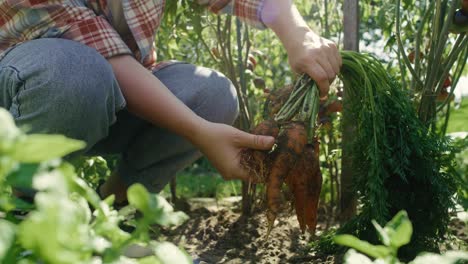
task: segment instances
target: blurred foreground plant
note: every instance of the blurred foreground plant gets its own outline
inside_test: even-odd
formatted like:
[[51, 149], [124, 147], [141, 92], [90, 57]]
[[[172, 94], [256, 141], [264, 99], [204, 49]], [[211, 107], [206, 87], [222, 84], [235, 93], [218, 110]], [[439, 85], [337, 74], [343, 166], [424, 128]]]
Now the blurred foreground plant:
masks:
[[[378, 233], [379, 238], [383, 245], [374, 245], [350, 235], [337, 235], [334, 239], [335, 243], [356, 249], [356, 250], [351, 249], [345, 254], [345, 264], [365, 264], [369, 263], [392, 264], [403, 263], [397, 258], [398, 249], [410, 242], [413, 230], [412, 225], [405, 210], [400, 212], [392, 218], [392, 220], [383, 227], [379, 225], [376, 221], [371, 221]], [[431, 253], [421, 253], [409, 264], [417, 264], [432, 263], [447, 264], [466, 263], [468, 260], [468, 253], [459, 251], [449, 251], [442, 255]], [[355, 251], [359, 251], [375, 259], [374, 261], [362, 254]]]
[[[141, 185], [137, 184], [130, 187], [127, 194], [130, 206], [119, 211], [112, 208], [114, 197], [101, 200], [95, 191], [76, 175], [74, 167], [60, 158], [84, 147], [84, 143], [58, 135], [25, 135], [16, 127], [12, 118], [6, 110], [0, 108], [0, 183], [0, 263], [167, 263], [193, 263], [187, 254], [171, 243], [151, 240], [149, 234], [150, 228], [154, 229], [153, 224], [164, 226], [176, 225], [186, 220], [187, 216], [180, 212], [174, 212], [171, 206], [160, 196], [151, 194]], [[138, 219], [132, 221], [135, 226], [134, 232], [126, 232], [121, 227], [124, 220], [131, 219], [132, 207], [143, 215]], [[34, 190], [34, 203], [30, 204], [14, 196], [13, 190]], [[136, 245], [144, 246], [145, 252], [141, 258], [129, 258], [129, 249]], [[18, 216], [19, 212], [26, 215]]]

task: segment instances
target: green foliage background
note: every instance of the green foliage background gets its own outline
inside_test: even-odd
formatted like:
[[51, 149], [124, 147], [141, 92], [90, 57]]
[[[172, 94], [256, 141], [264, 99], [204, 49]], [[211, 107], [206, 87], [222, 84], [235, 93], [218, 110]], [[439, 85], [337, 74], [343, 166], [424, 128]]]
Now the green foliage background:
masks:
[[[378, 123], [386, 124], [378, 134], [381, 141], [385, 133], [394, 135], [395, 142], [382, 142], [380, 154], [388, 158], [387, 163], [382, 165], [384, 178], [375, 177], [379, 172], [370, 172], [369, 177], [358, 177], [369, 172], [364, 170], [356, 172], [357, 186], [367, 186], [369, 190], [374, 190], [374, 196], [360, 189], [365, 216], [360, 230], [368, 230], [371, 237], [374, 232], [369, 223], [372, 218], [383, 224], [400, 208], [408, 208], [410, 216], [416, 223], [415, 240], [420, 241], [419, 248], [437, 250], [437, 243], [444, 239], [449, 218], [446, 210], [453, 207], [450, 196], [458, 188], [458, 193], [466, 193], [466, 188], [458, 175], [457, 185], [450, 175], [454, 175], [455, 157], [455, 150], [448, 141], [434, 134], [425, 138], [423, 128], [414, 122], [414, 112], [418, 103], [417, 91], [405, 90], [404, 92], [392, 93], [393, 98], [378, 98], [381, 109], [377, 109]], [[182, 30], [165, 25], [157, 41], [161, 57], [173, 57], [225, 71], [221, 62], [212, 51], [219, 48], [219, 40], [216, 35], [217, 22], [225, 21], [195, 6], [189, 1], [177, 1], [168, 6], [169, 14], [166, 18], [166, 25], [182, 25]], [[386, 71], [394, 77], [395, 86], [401, 85], [406, 90], [413, 80], [403, 65], [398, 49], [395, 28], [395, 16], [396, 6], [394, 1], [362, 1], [361, 6], [360, 40], [363, 46], [371, 49], [377, 45], [379, 58], [386, 63]], [[251, 109], [257, 120], [261, 111], [263, 91], [254, 81], [258, 78], [264, 80], [267, 88], [277, 88], [291, 82], [294, 77], [287, 63], [287, 57], [278, 40], [271, 31], [260, 31], [252, 29], [249, 33], [252, 47], [251, 52], [258, 62], [257, 68], [244, 70], [248, 80], [247, 95]], [[334, 123], [333, 128], [330, 132], [322, 133], [322, 170], [325, 176], [322, 197], [327, 204], [336, 207], [339, 194], [339, 183], [333, 174], [339, 174], [341, 153], [340, 136], [341, 115], [331, 117]], [[342, 39], [342, 1], [304, 1], [296, 0], [296, 4], [312, 28], [324, 36], [332, 39], [341, 45]], [[417, 44], [415, 33], [427, 9], [427, 2], [404, 0], [400, 15], [403, 46], [406, 53], [411, 52]], [[368, 149], [361, 156], [357, 150], [355, 155], [367, 161], [371, 152], [364, 135], [362, 144], [354, 149]], [[415, 214], [426, 203], [428, 207], [424, 211], [433, 210], [434, 214], [429, 217]], [[424, 234], [439, 234], [437, 239], [429, 241]], [[410, 139], [398, 140], [400, 134], [412, 135]], [[233, 31], [229, 42], [236, 43], [236, 35]], [[362, 112], [362, 121], [370, 117], [370, 113]], [[448, 42], [449, 49], [454, 43], [452, 34]], [[362, 130], [372, 133], [373, 129], [363, 126]], [[400, 176], [401, 182], [385, 180], [388, 178], [398, 179]], [[406, 176], [416, 181], [408, 185]], [[427, 46], [428, 35], [421, 42]], [[407, 114], [406, 118], [401, 119], [402, 112]], [[451, 119], [451, 124], [455, 125], [457, 119]], [[424, 163], [426, 168], [415, 168]], [[404, 191], [402, 186], [413, 186]], [[461, 112], [453, 111], [455, 118]], [[237, 53], [235, 44], [232, 53]], [[444, 118], [445, 113], [441, 113], [440, 119]], [[466, 125], [459, 128], [467, 130]], [[416, 175], [407, 176], [415, 171]], [[445, 5], [451, 1], [442, 1]], [[389, 195], [394, 198], [387, 201]], [[336, 83], [337, 88], [342, 84]]]
[[[75, 263], [97, 257], [109, 262], [121, 258], [124, 246], [129, 241], [149, 242], [146, 231], [151, 217], [140, 219], [142, 228], [130, 234], [120, 230], [121, 215], [109, 208], [110, 201], [98, 201], [76, 176], [82, 177], [94, 186], [103, 178], [108, 177], [118, 157], [94, 157], [75, 160], [76, 173], [69, 164], [41, 162], [34, 160], [37, 154], [48, 154], [28, 147], [42, 136], [29, 137], [6, 156], [4, 149], [11, 148], [10, 134], [2, 133], [7, 130], [17, 131], [1, 124], [0, 135], [6, 137], [0, 139], [0, 206], [6, 214], [6, 220], [0, 218], [0, 259], [13, 260], [29, 249], [34, 253], [25, 256], [23, 264], [45, 259], [51, 263], [65, 263], [62, 259], [67, 257]], [[383, 224], [404, 204], [408, 207], [409, 216], [416, 223], [415, 238], [435, 250], [439, 241], [446, 238], [445, 233], [448, 223], [447, 209], [454, 205], [447, 198], [457, 190], [459, 202], [466, 206], [466, 164], [466, 139], [457, 144], [461, 153], [457, 161], [465, 165], [457, 168], [459, 175], [465, 175], [458, 187], [453, 181], [460, 179], [450, 178], [455, 160], [454, 156], [457, 151], [444, 139], [432, 135], [427, 139], [422, 139], [420, 131], [407, 141], [384, 142], [382, 153], [391, 157], [382, 167], [385, 178], [367, 177], [358, 178], [362, 187], [370, 187], [360, 191], [364, 219], [358, 223], [359, 230], [371, 236], [375, 233], [369, 223], [372, 218]], [[233, 29], [237, 27], [236, 20], [211, 14], [191, 0], [167, 1], [165, 18], [156, 41], [159, 60], [177, 59], [227, 72], [225, 62], [215, 54], [220, 48], [218, 25], [230, 22]], [[240, 69], [235, 78], [240, 84], [243, 77], [246, 82], [246, 95], [252, 115], [252, 123], [259, 119], [264, 95], [264, 88], [273, 89], [291, 83], [294, 76], [289, 67], [286, 53], [272, 31], [248, 29], [242, 39], [249, 41], [251, 55], [257, 63], [235, 61], [236, 69]], [[392, 74], [398, 82], [405, 84], [411, 81], [397, 59], [394, 15], [395, 5], [393, 1], [361, 1], [361, 40], [364, 47], [382, 43], [383, 60], [388, 63], [386, 71]], [[13, 220], [10, 212], [14, 209], [31, 209], [30, 205], [11, 200], [11, 185], [30, 187], [39, 167], [49, 175], [62, 174], [67, 181], [61, 184], [72, 186], [71, 190], [87, 194], [89, 198], [77, 197], [69, 193], [63, 194], [56, 186], [44, 191], [34, 218], [22, 224]], [[335, 177], [340, 173], [341, 143], [340, 127], [342, 115], [338, 114], [330, 117], [333, 129], [322, 133], [322, 152], [321, 161], [325, 184], [321, 195], [322, 201], [336, 211], [339, 194], [339, 181]], [[316, 31], [342, 45], [342, 1], [316, 0], [294, 0], [309, 25]], [[384, 96], [377, 98], [381, 103], [378, 115], [385, 122], [391, 124], [385, 132], [399, 135], [401, 128], [408, 130], [417, 127], [410, 119], [414, 105], [402, 103], [413, 96], [399, 92], [390, 99]], [[199, 182], [191, 180], [194, 170], [190, 167], [180, 178], [179, 193], [194, 190], [189, 196], [207, 195], [212, 196], [240, 194], [240, 183], [223, 185], [218, 175], [201, 177]], [[133, 205], [153, 216], [157, 214], [161, 224], [175, 223], [182, 217], [169, 210], [163, 200], [149, 195], [131, 198]], [[422, 14], [420, 7], [424, 1], [413, 1], [407, 0], [402, 3], [405, 8], [401, 15], [404, 47], [410, 52], [415, 40], [412, 35]], [[79, 239], [70, 242], [71, 250], [52, 240], [59, 237], [50, 223], [63, 223], [63, 231], [73, 233], [71, 225], [83, 227], [85, 231], [76, 235]], [[414, 175], [416, 190], [408, 197], [409, 192], [397, 195], [403, 185], [409, 188], [406, 176], [407, 169], [429, 161], [436, 161]], [[466, 130], [466, 104], [462, 103], [461, 110], [454, 110], [449, 123], [448, 131]], [[429, 219], [411, 211], [413, 204], [424, 205], [426, 210], [434, 209], [434, 213]], [[232, 42], [231, 53], [238, 54], [237, 33], [234, 29], [225, 41]], [[88, 201], [101, 209], [95, 220], [91, 219], [87, 205]], [[104, 249], [97, 244], [93, 244], [97, 238], [113, 242]], [[208, 163], [202, 160], [196, 164], [205, 171], [212, 171]], [[394, 184], [395, 195], [382, 190], [382, 186]], [[428, 242], [425, 236], [417, 236], [422, 233], [437, 233], [437, 237]], [[399, 117], [395, 107], [404, 107], [409, 116]], [[356, 154], [357, 159], [372, 159], [370, 152]], [[47, 230], [56, 235], [44, 238], [42, 230]], [[337, 98], [334, 93], [341, 84], [336, 82], [331, 98]], [[47, 153], [58, 158], [71, 150], [61, 153]], [[395, 110], [390, 116], [383, 116], [382, 111]], [[58, 145], [68, 141], [62, 138], [55, 138]], [[64, 204], [70, 210], [61, 212], [58, 208]], [[368, 171], [362, 168], [357, 173], [367, 176]], [[74, 215], [76, 221], [65, 221], [69, 215]], [[145, 193], [140, 187], [135, 187], [134, 192]], [[397, 178], [399, 181], [387, 182], [386, 178]], [[434, 195], [424, 201], [427, 191]], [[161, 253], [161, 246], [171, 248], [166, 244], [157, 244]], [[40, 246], [45, 241], [51, 247], [47, 248]], [[363, 134], [362, 142], [366, 142], [368, 134]], [[14, 160], [26, 156], [32, 160]], [[361, 117], [371, 117], [364, 110]], [[366, 149], [367, 145], [361, 145], [355, 149]], [[63, 196], [70, 195], [60, 203]], [[40, 157], [45, 161], [50, 157]], [[64, 254], [55, 256], [60, 251]]]

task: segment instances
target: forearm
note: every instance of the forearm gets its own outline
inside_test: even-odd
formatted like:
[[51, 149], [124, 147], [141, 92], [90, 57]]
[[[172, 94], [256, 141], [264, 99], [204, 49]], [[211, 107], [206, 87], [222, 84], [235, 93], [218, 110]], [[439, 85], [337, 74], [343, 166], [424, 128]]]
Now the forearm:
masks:
[[261, 15], [264, 23], [275, 32], [283, 44], [288, 54], [289, 63], [296, 72], [302, 73], [306, 73], [315, 80], [320, 90], [320, 95], [321, 99], [325, 100], [328, 94], [330, 84], [339, 72], [341, 65], [341, 59], [336, 46], [332, 41], [322, 38], [317, 34], [313, 32], [304, 20], [291, 0], [265, 0]]
[[210, 122], [198, 116], [184, 104], [175, 97], [161, 82], [130, 56], [120, 56], [109, 59], [123, 94], [127, 102], [127, 106], [130, 111], [156, 125], [167, 129], [187, 139], [202, 152], [226, 179], [236, 178], [241, 179], [249, 179], [246, 171], [239, 167], [239, 151], [245, 147], [264, 150], [270, 149], [274, 143], [274, 138], [270, 137], [249, 134], [227, 125]]
[[109, 61], [113, 69], [120, 86], [122, 92], [126, 100], [129, 111], [147, 120], [152, 123], [165, 128], [184, 137], [194, 143], [196, 135], [200, 133], [201, 127], [206, 121], [198, 116], [174, 96], [163, 83], [130, 56], [125, 55], [110, 58]]
[[266, 26], [275, 32], [287, 50], [293, 49], [304, 41], [302, 38], [298, 38], [299, 35], [311, 32], [310, 28], [304, 20], [294, 4], [290, 1], [284, 0], [265, 0], [265, 5], [262, 11], [262, 19]]

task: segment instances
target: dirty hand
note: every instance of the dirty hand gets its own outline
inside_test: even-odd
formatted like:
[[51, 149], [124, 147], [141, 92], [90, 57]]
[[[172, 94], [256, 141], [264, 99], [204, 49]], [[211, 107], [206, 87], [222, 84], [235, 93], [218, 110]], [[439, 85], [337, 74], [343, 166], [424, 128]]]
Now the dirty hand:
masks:
[[300, 30], [296, 33], [297, 37], [291, 39], [285, 46], [288, 53], [290, 66], [297, 72], [308, 74], [311, 78], [315, 80], [320, 90], [320, 95], [321, 99], [326, 99], [328, 94], [330, 84], [336, 77], [340, 70], [342, 63], [341, 57], [335, 44], [331, 41], [320, 36], [309, 30]]
[[247, 172], [240, 164], [240, 151], [245, 148], [249, 148], [261, 150], [266, 150], [271, 149], [274, 143], [275, 139], [269, 136], [260, 136], [247, 133], [228, 125], [209, 122], [208, 121], [201, 126], [201, 132], [195, 141], [197, 146], [219, 172], [225, 180], [238, 179], [245, 180], [249, 180], [249, 176]]
[[276, 0], [265, 0], [264, 7], [261, 14], [262, 21], [275, 32], [283, 44], [289, 56], [289, 62], [293, 70], [299, 73], [305, 73], [315, 80], [320, 89], [320, 95], [324, 100], [327, 97], [330, 83], [334, 80], [339, 71], [342, 64], [341, 58], [336, 45], [331, 41], [321, 37], [312, 31], [301, 15], [292, 1]]

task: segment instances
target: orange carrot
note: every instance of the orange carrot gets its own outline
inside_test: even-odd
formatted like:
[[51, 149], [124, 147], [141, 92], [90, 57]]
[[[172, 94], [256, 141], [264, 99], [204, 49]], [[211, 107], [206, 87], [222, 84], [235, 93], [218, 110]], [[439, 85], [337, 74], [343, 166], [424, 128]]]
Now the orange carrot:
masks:
[[319, 144], [316, 141], [314, 145], [307, 145], [304, 151], [304, 159], [305, 161], [304, 172], [307, 178], [306, 193], [306, 202], [304, 210], [304, 217], [305, 223], [310, 233], [314, 235], [315, 231], [317, 222], [317, 213], [319, 201], [320, 194], [322, 185], [322, 175], [320, 169], [319, 159], [318, 155], [318, 151], [315, 151], [314, 148], [319, 148], [313, 146]]
[[317, 209], [322, 181], [318, 159], [318, 141], [315, 141], [314, 144], [307, 144], [301, 157], [301, 158], [292, 169], [288, 175], [286, 181], [287, 184], [294, 196], [294, 205], [296, 212], [296, 214], [302, 233], [308, 228], [309, 232], [313, 234], [315, 232], [315, 228], [317, 221]]
[[281, 206], [281, 191], [282, 185], [286, 178], [291, 168], [293, 168], [296, 162], [300, 157], [307, 142], [307, 133], [304, 124], [300, 122], [291, 122], [282, 126], [282, 130], [279, 135], [277, 141], [277, 146], [271, 166], [271, 169], [267, 181], [267, 202], [268, 206], [267, 217], [269, 224], [269, 230], [270, 230], [279, 211]]
[[271, 119], [267, 119], [258, 124], [251, 132], [252, 134], [270, 136], [277, 137], [279, 132], [279, 128], [277, 123], [273, 120]]
[[306, 195], [307, 177], [304, 172], [305, 160], [303, 154], [300, 159], [296, 164], [291, 170], [286, 179], [286, 183], [291, 191], [293, 195], [293, 201], [296, 213], [297, 218], [302, 232], [306, 230], [304, 209], [305, 211]]
[[[249, 149], [244, 149], [241, 153], [241, 165], [248, 170], [251, 176], [252, 182], [264, 182], [268, 173], [268, 151], [264, 151]], [[274, 120], [265, 120], [260, 123], [252, 130], [251, 134], [271, 136], [277, 137], [279, 132], [279, 128], [277, 124]]]

